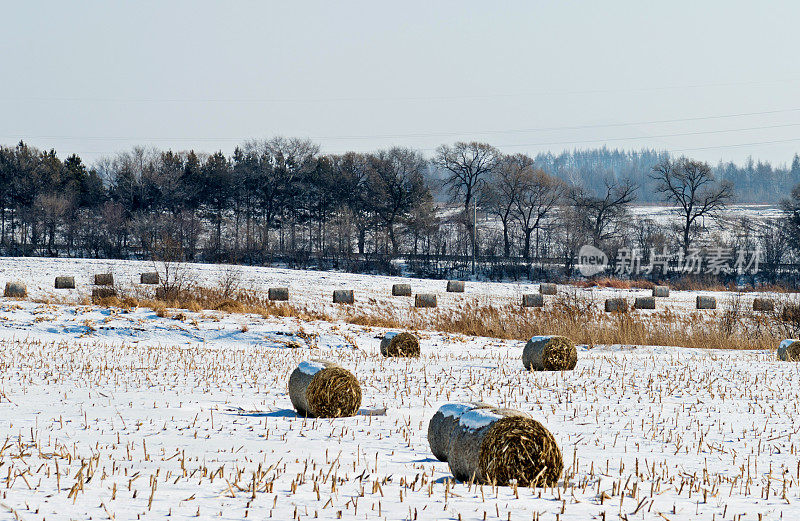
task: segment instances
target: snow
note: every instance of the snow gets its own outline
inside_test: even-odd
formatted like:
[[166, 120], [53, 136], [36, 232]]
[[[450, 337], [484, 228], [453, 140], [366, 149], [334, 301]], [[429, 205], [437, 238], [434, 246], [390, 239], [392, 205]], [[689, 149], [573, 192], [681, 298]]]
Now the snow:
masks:
[[302, 361], [298, 366], [299, 370], [307, 375], [312, 376], [325, 368], [325, 365], [321, 363], [313, 361]]
[[503, 417], [488, 409], [474, 409], [463, 414], [460, 418], [460, 425], [474, 431], [487, 426], [502, 418]]
[[794, 339], [784, 339], [780, 344], [779, 349], [783, 350], [787, 348], [794, 343], [800, 341], [800, 340]]
[[449, 417], [458, 418], [462, 416], [465, 412], [470, 410], [474, 408], [474, 405], [466, 403], [448, 403], [441, 406], [437, 411], [445, 417]]
[[538, 336], [534, 336], [529, 339], [529, 342], [537, 343], [538, 342], [550, 340], [550, 339], [554, 337], [550, 335], [542, 335]]
[[[125, 312], [76, 303], [87, 294], [90, 274], [109, 270], [131, 287], [141, 271], [153, 271], [148, 263], [54, 259], [0, 259], [0, 283], [18, 278], [28, 284], [32, 301], [0, 300], [0, 518], [32, 520], [109, 519], [356, 519], [541, 520], [630, 519], [775, 520], [800, 518], [800, 430], [800, 363], [777, 362], [774, 352], [710, 350], [620, 345], [580, 347], [577, 369], [567, 372], [527, 372], [520, 361], [524, 342], [418, 331], [422, 353], [419, 359], [383, 358], [378, 347], [386, 329], [345, 323], [181, 310], [181, 320], [157, 316], [149, 308]], [[551, 430], [564, 455], [565, 473], [557, 488], [531, 490], [452, 483], [448, 465], [433, 458], [427, 442], [427, 425], [439, 405], [481, 401], [527, 413]], [[288, 284], [299, 304], [337, 312], [329, 297], [333, 288], [350, 286], [366, 310], [409, 309], [413, 302], [389, 296], [395, 278], [258, 268], [242, 269], [243, 285], [257, 289]], [[292, 370], [312, 358], [330, 359], [355, 373], [362, 386], [362, 411], [387, 411], [334, 420], [301, 418], [293, 411], [286, 387]], [[443, 304], [454, 308], [470, 298], [485, 303], [513, 302], [533, 284], [467, 283], [468, 295], [446, 295], [443, 281], [411, 281], [416, 290], [439, 290]], [[60, 293], [51, 288], [54, 276], [75, 273], [80, 288]], [[664, 304], [693, 311], [694, 293], [676, 291]], [[473, 429], [485, 424], [492, 413], [478, 410], [463, 414], [459, 420]], [[211, 283], [225, 266], [191, 266], [199, 282]], [[638, 291], [598, 290], [593, 295], [634, 294]], [[308, 334], [320, 335], [313, 347], [304, 342]]]

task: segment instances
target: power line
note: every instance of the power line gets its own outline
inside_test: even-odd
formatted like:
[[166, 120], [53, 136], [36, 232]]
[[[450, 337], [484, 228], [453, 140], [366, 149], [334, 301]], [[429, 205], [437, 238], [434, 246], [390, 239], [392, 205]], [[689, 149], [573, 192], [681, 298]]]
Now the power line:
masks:
[[227, 98], [205, 97], [199, 98], [159, 97], [98, 97], [40, 96], [6, 97], [0, 98], [1, 102], [18, 102], [22, 101], [43, 102], [87, 102], [110, 103], [287, 103], [291, 104], [304, 103], [359, 102], [404, 102], [469, 100], [499, 98], [511, 98], [537, 96], [553, 96], [643, 92], [716, 87], [751, 86], [800, 82], [800, 77], [794, 77], [771, 80], [731, 82], [715, 82], [643, 87], [570, 90], [531, 91], [527, 92], [426, 96], [397, 96], [393, 97], [367, 96], [355, 96], [304, 98]]
[[800, 138], [789, 138], [791, 139], [765, 141], [735, 144], [701, 147], [668, 150], [671, 152], [679, 152], [694, 151], [715, 149], [740, 147], [747, 146], [767, 145], [776, 144], [780, 144], [800, 141]]
[[[545, 127], [524, 129], [452, 132], [415, 133], [401, 134], [383, 134], [344, 136], [312, 136], [308, 139], [317, 140], [375, 139], [390, 138], [446, 136], [492, 134], [503, 134], [585, 129], [619, 127], [694, 121], [709, 120], [781, 113], [800, 112], [800, 108], [720, 115], [620, 123], [595, 124], [557, 127]], [[7, 134], [2, 137], [17, 139], [49, 139], [72, 140], [125, 141], [131, 140], [148, 141], [242, 141], [250, 138], [240, 137], [156, 137], [116, 136], [76, 136]], [[642, 139], [746, 131], [798, 126], [798, 123], [716, 130], [617, 138], [604, 138], [608, 140]], [[512, 145], [505, 146], [533, 146], [555, 144], [576, 144], [584, 142], [594, 142], [599, 140], [574, 141]]]
[[[774, 140], [754, 142], [723, 145], [718, 145], [702, 147], [685, 148], [677, 149], [664, 149], [665, 152], [671, 153], [721, 149], [749, 146], [769, 145], [778, 144], [783, 144], [795, 142], [800, 142], [800, 138], [789, 138], [791, 139], [779, 140]], [[74, 151], [69, 153], [75, 153], [82, 156], [92, 154], [107, 154], [109, 151], [90, 151], [84, 150], [82, 151]], [[506, 148], [510, 146], [518, 146], [516, 145], [498, 145], [497, 148]], [[419, 149], [420, 151], [429, 152], [435, 151], [435, 149]], [[327, 152], [331, 153], [335, 152]]]
[[749, 131], [800, 126], [800, 123], [785, 124], [743, 128], [735, 129], [727, 129], [707, 131], [700, 131], [680, 133], [659, 134], [655, 135], [633, 136], [583, 140], [548, 142], [518, 144], [496, 145], [500, 147], [516, 147], [539, 146], [580, 144], [611, 141], [623, 141], [630, 140], [651, 139], [669, 137], [677, 137], [699, 135], [719, 134], [724, 133]]

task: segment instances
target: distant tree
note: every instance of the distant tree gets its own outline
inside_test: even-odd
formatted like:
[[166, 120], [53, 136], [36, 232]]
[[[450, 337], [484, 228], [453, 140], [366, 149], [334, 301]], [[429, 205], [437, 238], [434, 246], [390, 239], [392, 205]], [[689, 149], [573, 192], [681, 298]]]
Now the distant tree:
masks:
[[7, 245], [7, 241], [6, 224], [8, 216], [13, 214], [12, 195], [14, 178], [16, 174], [15, 163], [15, 152], [13, 148], [7, 147], [0, 147], [0, 245], [4, 246]]
[[457, 142], [454, 146], [443, 145], [438, 148], [434, 160], [434, 164], [448, 173], [444, 184], [450, 194], [451, 200], [462, 205], [464, 210], [464, 225], [474, 252], [475, 248], [474, 237], [470, 232], [472, 225], [471, 206], [475, 197], [479, 195], [488, 177], [496, 167], [501, 154], [496, 148], [486, 143], [470, 142]]
[[769, 281], [774, 283], [777, 279], [780, 266], [791, 248], [792, 238], [792, 234], [787, 232], [788, 219], [769, 219], [757, 224], [758, 229], [757, 234], [758, 246], [760, 250], [760, 273]]
[[215, 225], [213, 248], [218, 259], [221, 253], [222, 245], [222, 227], [223, 217], [228, 207], [231, 194], [231, 176], [230, 163], [221, 151], [211, 155], [202, 167], [203, 190], [201, 196], [206, 205]]
[[331, 160], [336, 173], [337, 182], [335, 192], [344, 210], [348, 211], [351, 215], [356, 234], [356, 247], [359, 254], [364, 254], [366, 246], [366, 239], [367, 233], [374, 225], [375, 217], [373, 205], [374, 201], [369, 192], [369, 185], [368, 180], [370, 168], [370, 156], [358, 153], [350, 152], [340, 156], [332, 156]]
[[611, 225], [623, 215], [636, 198], [637, 187], [635, 183], [629, 179], [617, 180], [607, 176], [603, 181], [601, 187], [594, 191], [578, 188], [573, 189], [569, 195], [578, 210], [579, 215], [583, 217], [585, 228], [589, 231], [593, 245], [597, 247], [610, 238]]
[[416, 255], [420, 252], [420, 242], [424, 242], [422, 246], [425, 253], [430, 253], [430, 248], [432, 241], [439, 229], [439, 224], [440, 220], [436, 213], [436, 209], [434, 203], [430, 190], [425, 190], [419, 202], [411, 210], [409, 214], [405, 219], [405, 225], [412, 238], [412, 253]]
[[518, 195], [515, 201], [516, 217], [521, 227], [524, 242], [522, 252], [523, 256], [527, 261], [531, 258], [530, 254], [532, 233], [540, 227], [547, 216], [558, 204], [566, 194], [566, 186], [564, 182], [550, 175], [539, 169], [533, 169], [532, 163], [521, 170], [520, 175], [520, 187]]
[[628, 221], [624, 233], [627, 239], [622, 242], [638, 249], [643, 259], [651, 259], [652, 252], [662, 252], [668, 245], [668, 238], [661, 226], [655, 220], [648, 217], [636, 216], [633, 219]]
[[675, 211], [681, 219], [679, 230], [684, 254], [688, 254], [693, 237], [692, 233], [698, 224], [700, 219], [705, 217], [716, 218], [734, 198], [733, 184], [728, 181], [717, 181], [708, 164], [703, 162], [681, 158], [675, 161], [665, 160], [654, 167], [652, 177], [657, 183], [657, 191], [662, 197], [664, 202], [675, 206]]
[[269, 140], [249, 141], [244, 144], [245, 151], [257, 151], [260, 155], [261, 169], [264, 176], [260, 185], [265, 224], [265, 235], [262, 242], [264, 250], [269, 249], [269, 229], [274, 225], [276, 220], [291, 220], [291, 249], [296, 250], [294, 224], [303, 218], [303, 182], [306, 176], [315, 169], [320, 149], [318, 145], [308, 139], [277, 137]]
[[392, 252], [396, 255], [399, 250], [399, 243], [395, 226], [414, 209], [425, 197], [427, 190], [424, 181], [423, 173], [425, 169], [425, 161], [419, 152], [409, 149], [396, 147], [385, 151], [380, 151], [371, 157], [368, 183], [374, 210], [387, 230], [392, 246]]
[[331, 156], [320, 156], [316, 162], [315, 167], [304, 176], [304, 184], [306, 188], [304, 192], [308, 217], [312, 223], [316, 223], [317, 233], [317, 251], [322, 255], [327, 247], [326, 236], [327, 223], [336, 206], [337, 184], [337, 172]]
[[800, 184], [792, 190], [790, 197], [782, 202], [783, 217], [784, 223], [784, 234], [789, 238], [789, 245], [796, 253], [800, 254]]
[[522, 190], [526, 173], [533, 169], [533, 159], [520, 153], [512, 156], [502, 156], [499, 160], [497, 166], [492, 173], [486, 186], [484, 199], [490, 212], [499, 218], [503, 229], [504, 255], [507, 259], [511, 254], [511, 248], [510, 231], [516, 206]]
[[181, 155], [170, 151], [160, 153], [156, 166], [148, 176], [148, 180], [151, 185], [154, 209], [176, 215], [184, 208], [186, 193], [183, 186], [182, 178], [184, 171], [184, 159]]
[[257, 212], [260, 190], [264, 181], [267, 176], [263, 175], [262, 166], [269, 166], [269, 161], [262, 164], [259, 152], [254, 150], [245, 151], [240, 147], [235, 148], [232, 158], [232, 174], [237, 237], [241, 218], [245, 223], [244, 249], [248, 258], [252, 263], [254, 250], [254, 220]]

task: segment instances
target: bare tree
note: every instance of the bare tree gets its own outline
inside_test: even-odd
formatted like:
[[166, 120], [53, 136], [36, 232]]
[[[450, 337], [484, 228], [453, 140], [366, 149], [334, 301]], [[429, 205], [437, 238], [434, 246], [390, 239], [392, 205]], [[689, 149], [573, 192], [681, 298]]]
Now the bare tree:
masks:
[[[340, 156], [329, 156], [337, 178], [336, 195], [341, 204], [343, 210], [350, 214], [356, 233], [357, 252], [363, 255], [365, 251], [367, 231], [373, 227], [375, 219], [373, 208], [373, 202], [369, 194], [368, 180], [370, 168], [370, 156], [353, 152], [349, 152]], [[349, 243], [346, 251], [350, 251]]]
[[800, 184], [792, 190], [790, 198], [782, 202], [783, 216], [784, 226], [786, 234], [791, 239], [790, 247], [800, 254]]
[[475, 248], [475, 238], [468, 232], [473, 225], [470, 210], [474, 198], [479, 196], [489, 174], [496, 168], [501, 153], [490, 144], [474, 142], [458, 142], [452, 146], [443, 145], [438, 147], [434, 161], [435, 165], [447, 171], [449, 174], [444, 183], [450, 194], [452, 201], [463, 203], [464, 213], [464, 224], [474, 252]]
[[778, 219], [770, 219], [760, 224], [758, 231], [758, 245], [761, 251], [761, 272], [766, 275], [767, 279], [773, 282], [777, 279], [781, 263], [789, 251], [790, 247], [790, 234], [786, 233], [786, 222]]
[[514, 213], [515, 206], [522, 190], [524, 173], [532, 167], [532, 159], [524, 154], [517, 154], [512, 156], [505, 156], [501, 157], [486, 186], [484, 198], [488, 206], [489, 211], [500, 219], [503, 228], [504, 254], [506, 258], [510, 257], [511, 248], [509, 231]]
[[706, 217], [716, 218], [725, 209], [734, 196], [733, 185], [727, 181], [717, 181], [708, 163], [682, 158], [675, 161], [665, 160], [653, 168], [652, 178], [658, 183], [656, 189], [662, 196], [665, 202], [675, 205], [675, 210], [681, 219], [679, 230], [681, 234], [683, 251], [686, 255], [693, 239], [692, 233], [701, 218]]
[[591, 234], [593, 246], [598, 246], [604, 241], [611, 237], [611, 225], [620, 217], [626, 213], [627, 209], [636, 197], [637, 185], [628, 179], [622, 181], [607, 177], [603, 183], [603, 188], [597, 193], [592, 193], [580, 188], [576, 188], [571, 192], [570, 197], [585, 221], [585, 226]]
[[531, 234], [540, 227], [547, 214], [553, 210], [562, 199], [566, 191], [566, 187], [563, 182], [539, 169], [534, 169], [532, 159], [520, 173], [521, 180], [519, 194], [515, 201], [516, 217], [521, 226], [524, 239], [523, 255], [526, 260], [530, 258]]
[[269, 233], [275, 220], [285, 217], [292, 217], [291, 235], [292, 249], [295, 250], [295, 228], [294, 223], [298, 218], [302, 190], [298, 189], [299, 182], [317, 167], [317, 162], [320, 149], [318, 145], [307, 139], [297, 138], [287, 138], [279, 136], [268, 140], [254, 140], [245, 142], [243, 149], [245, 153], [256, 154], [259, 162], [258, 191], [260, 195], [264, 226], [262, 246], [265, 251], [269, 250]]

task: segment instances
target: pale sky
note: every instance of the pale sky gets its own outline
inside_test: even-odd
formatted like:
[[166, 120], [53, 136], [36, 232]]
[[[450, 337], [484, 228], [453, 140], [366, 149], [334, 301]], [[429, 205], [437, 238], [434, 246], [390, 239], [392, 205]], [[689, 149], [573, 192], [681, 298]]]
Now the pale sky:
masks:
[[22, 139], [41, 148], [54, 148], [63, 156], [76, 151], [89, 162], [136, 145], [229, 152], [242, 140], [280, 135], [309, 137], [319, 142], [324, 152], [366, 151], [397, 145], [417, 147], [429, 156], [437, 145], [462, 140], [485, 140], [508, 152], [536, 152], [595, 147], [664, 149], [716, 163], [719, 159], [741, 161], [748, 156], [787, 164], [800, 145], [800, 2], [704, 1], [518, 1], [288, 2], [197, 1], [119, 2], [8, 1], [0, 3], [0, 143], [11, 145]]

